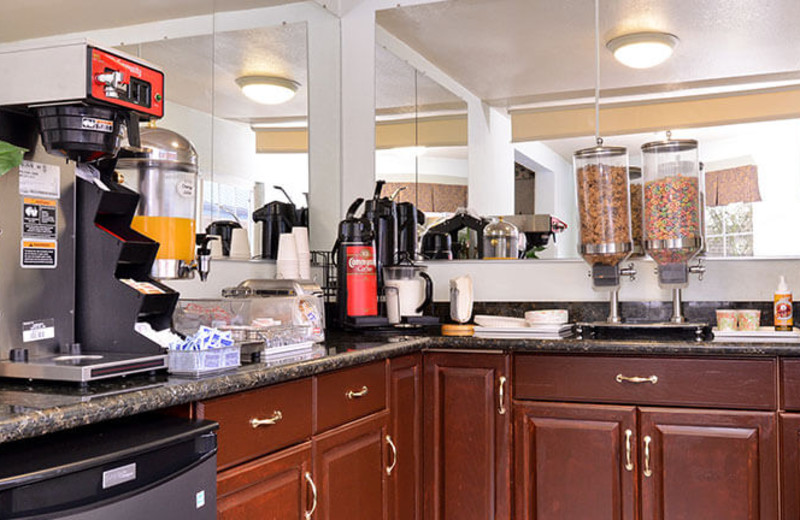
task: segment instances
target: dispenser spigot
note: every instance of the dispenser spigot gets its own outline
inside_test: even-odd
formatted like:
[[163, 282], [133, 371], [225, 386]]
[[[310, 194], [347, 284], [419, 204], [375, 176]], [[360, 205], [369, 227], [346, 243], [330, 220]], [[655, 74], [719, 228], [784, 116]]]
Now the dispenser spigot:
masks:
[[620, 276], [627, 276], [631, 282], [636, 280], [637, 271], [633, 263], [629, 263], [627, 267], [620, 268], [619, 272]]
[[705, 271], [706, 273], [706, 267], [703, 263], [703, 259], [701, 257], [696, 264], [688, 267], [689, 273], [698, 275], [698, 280], [703, 282]]
[[212, 240], [218, 240], [219, 237], [202, 233], [198, 233], [196, 236], [197, 246], [196, 259], [191, 267], [197, 270], [200, 277], [201, 281], [205, 282], [210, 271], [211, 259], [211, 252], [209, 244]]

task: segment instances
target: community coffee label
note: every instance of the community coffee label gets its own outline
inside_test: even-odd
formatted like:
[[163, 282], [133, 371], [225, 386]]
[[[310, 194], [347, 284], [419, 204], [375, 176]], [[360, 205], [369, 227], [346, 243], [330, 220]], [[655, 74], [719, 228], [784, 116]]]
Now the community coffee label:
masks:
[[347, 314], [351, 316], [376, 316], [378, 311], [377, 292], [377, 273], [374, 248], [370, 246], [346, 246], [346, 253]]

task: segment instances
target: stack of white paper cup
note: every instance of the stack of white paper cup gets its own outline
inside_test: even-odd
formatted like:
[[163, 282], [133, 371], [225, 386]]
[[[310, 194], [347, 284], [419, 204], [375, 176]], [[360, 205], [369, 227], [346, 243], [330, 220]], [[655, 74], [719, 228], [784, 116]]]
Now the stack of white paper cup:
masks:
[[298, 255], [294, 236], [290, 233], [285, 233], [280, 235], [279, 240], [277, 258], [277, 278], [282, 279], [295, 279], [300, 278]]
[[311, 256], [309, 248], [308, 231], [306, 227], [293, 227], [292, 232], [294, 237], [298, 260], [299, 272], [299, 277], [302, 279], [311, 279], [310, 264], [311, 266]]

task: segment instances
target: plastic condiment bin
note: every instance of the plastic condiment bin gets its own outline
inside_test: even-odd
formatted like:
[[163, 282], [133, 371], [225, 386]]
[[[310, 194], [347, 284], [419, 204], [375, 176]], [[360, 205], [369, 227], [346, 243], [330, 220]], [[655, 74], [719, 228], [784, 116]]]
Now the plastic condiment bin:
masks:
[[225, 370], [240, 366], [240, 345], [232, 345], [234, 346], [213, 349], [197, 350], [169, 350], [169, 372], [176, 375], [194, 377]]

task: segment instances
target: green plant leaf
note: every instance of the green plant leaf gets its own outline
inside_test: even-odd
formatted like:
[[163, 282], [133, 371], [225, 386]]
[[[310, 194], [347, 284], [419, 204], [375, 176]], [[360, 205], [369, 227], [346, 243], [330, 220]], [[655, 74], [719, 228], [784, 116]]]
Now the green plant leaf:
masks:
[[24, 154], [28, 150], [0, 140], [0, 177], [12, 169], [19, 166], [22, 163]]

